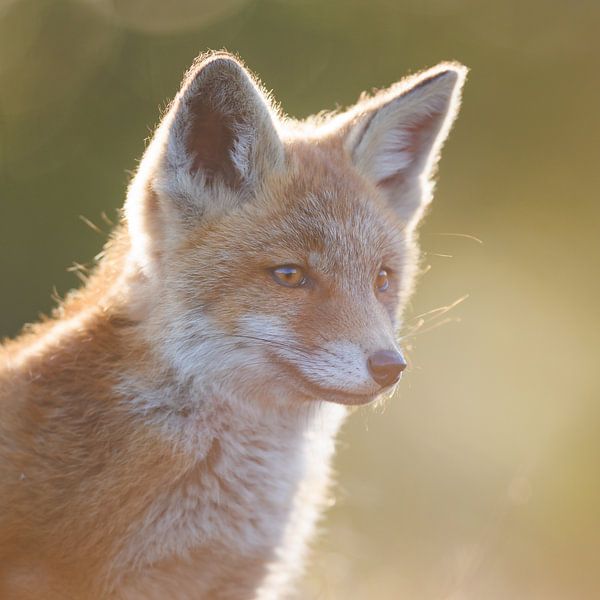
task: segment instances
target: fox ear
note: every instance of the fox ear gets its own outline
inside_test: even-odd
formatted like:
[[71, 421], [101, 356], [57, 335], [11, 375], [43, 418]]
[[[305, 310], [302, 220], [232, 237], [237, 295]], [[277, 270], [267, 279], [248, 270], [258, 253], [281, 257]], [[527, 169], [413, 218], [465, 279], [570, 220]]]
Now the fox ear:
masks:
[[346, 139], [346, 147], [359, 171], [379, 188], [389, 200], [409, 227], [414, 227], [418, 222], [426, 206], [431, 200], [433, 187], [431, 179], [434, 174], [441, 148], [458, 113], [461, 90], [468, 70], [460, 64], [442, 64], [419, 75], [399, 83], [369, 99], [361, 102], [356, 108], [356, 115]]
[[227, 211], [248, 199], [269, 173], [277, 171], [284, 164], [284, 148], [276, 130], [277, 116], [266, 95], [237, 59], [226, 53], [222, 52], [199, 57], [186, 74], [181, 88], [151, 140], [128, 191], [125, 207], [125, 216], [133, 243], [132, 251], [138, 263], [149, 274], [166, 247], [176, 243], [182, 231], [181, 226], [193, 226], [204, 213]]
[[228, 53], [218, 53], [205, 58], [200, 57], [190, 69], [157, 134], [164, 139], [163, 154], [154, 183], [156, 191], [165, 192], [172, 197], [194, 203], [202, 202], [203, 196], [220, 188], [232, 190], [242, 194], [257, 185], [267, 169], [276, 168], [283, 160], [283, 147], [276, 131], [275, 116], [267, 97], [240, 63]]

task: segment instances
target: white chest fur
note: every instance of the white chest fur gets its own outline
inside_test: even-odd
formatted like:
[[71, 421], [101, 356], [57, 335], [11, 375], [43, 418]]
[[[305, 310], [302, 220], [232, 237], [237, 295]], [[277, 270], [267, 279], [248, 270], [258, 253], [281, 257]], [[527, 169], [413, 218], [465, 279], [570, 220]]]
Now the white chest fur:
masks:
[[[118, 560], [119, 570], [136, 571], [141, 578], [144, 571], [159, 563], [172, 560], [191, 561], [205, 550], [211, 555], [227, 556], [230, 564], [242, 563], [244, 558], [269, 557], [269, 573], [256, 597], [271, 598], [274, 591], [299, 569], [306, 541], [320, 513], [329, 481], [329, 463], [334, 450], [334, 438], [345, 414], [344, 408], [326, 403], [316, 405], [308, 411], [291, 414], [281, 410], [240, 410], [227, 402], [217, 407], [212, 406], [194, 416], [170, 415], [161, 427], [184, 451], [196, 454], [193, 468], [164, 489], [156, 491], [150, 506]], [[198, 564], [199, 590], [206, 582], [200, 581], [207, 570]], [[214, 579], [215, 564], [209, 567]]]

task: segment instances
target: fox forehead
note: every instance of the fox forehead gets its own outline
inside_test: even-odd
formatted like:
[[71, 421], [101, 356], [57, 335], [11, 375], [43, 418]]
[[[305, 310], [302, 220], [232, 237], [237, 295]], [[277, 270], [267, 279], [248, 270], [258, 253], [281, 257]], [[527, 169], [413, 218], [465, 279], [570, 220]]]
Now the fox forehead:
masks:
[[302, 198], [289, 200], [291, 206], [282, 210], [278, 220], [274, 220], [276, 233], [273, 237], [274, 248], [288, 249], [312, 269], [331, 276], [342, 273], [346, 276], [372, 273], [382, 262], [395, 263], [400, 262], [403, 244], [402, 227], [394, 215], [388, 214], [377, 205], [368, 194], [363, 194], [350, 190], [330, 187], [309, 192]]
[[214, 259], [250, 261], [262, 263], [266, 266], [289, 263], [300, 263], [325, 274], [334, 275], [366, 272], [369, 276], [384, 260], [389, 266], [401, 264], [405, 237], [404, 224], [374, 189], [363, 181], [352, 168], [334, 164], [329, 154], [311, 152], [310, 160], [290, 152], [289, 166], [285, 172], [267, 180], [256, 196], [239, 208], [200, 226], [193, 239], [195, 249], [210, 248]]

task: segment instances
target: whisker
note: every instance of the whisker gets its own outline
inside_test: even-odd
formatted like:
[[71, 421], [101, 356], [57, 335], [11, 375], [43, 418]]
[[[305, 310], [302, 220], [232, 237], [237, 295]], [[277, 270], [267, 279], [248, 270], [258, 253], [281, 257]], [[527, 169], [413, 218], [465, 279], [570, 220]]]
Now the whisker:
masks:
[[483, 245], [484, 243], [483, 241], [475, 236], [470, 234], [458, 233], [445, 232], [443, 233], [431, 233], [427, 235], [430, 235], [458, 237], [459, 237], [472, 240], [478, 243]]
[[[406, 333], [399, 333], [399, 337], [404, 339], [433, 330], [437, 327], [450, 322], [457, 322], [461, 320], [457, 318], [448, 318], [438, 322], [438, 320], [451, 310], [466, 300], [470, 294], [466, 294], [450, 304], [445, 306], [434, 309], [415, 317], [416, 323], [408, 325]], [[425, 325], [430, 325], [425, 329], [420, 329]], [[430, 316], [429, 320], [424, 317]]]
[[246, 339], [272, 345], [286, 350], [291, 350], [301, 354], [310, 355], [310, 353], [294, 345], [276, 340], [275, 340], [242, 334], [228, 334], [229, 337], [236, 338]]
[[[274, 346], [285, 350], [297, 356], [306, 357], [311, 357], [312, 353], [292, 344], [266, 338], [261, 338], [261, 337], [242, 334], [217, 334], [213, 335], [202, 335], [203, 340], [217, 339], [223, 341], [224, 337], [226, 337], [232, 340], [238, 339], [255, 341], [260, 343]], [[326, 351], [326, 349], [318, 348], [316, 349]]]
[[466, 294], [455, 301], [448, 305], [436, 308], [420, 314], [413, 317], [416, 319], [421, 319], [429, 315], [438, 314], [439, 312], [439, 315], [444, 314], [461, 303], [469, 297], [469, 294]]
[[100, 228], [89, 219], [82, 215], [79, 215], [79, 219], [91, 229], [98, 234], [104, 236], [105, 234]]
[[415, 335], [420, 335], [431, 331], [449, 323], [456, 322], [461, 322], [461, 319], [458, 317], [449, 317], [433, 324], [429, 327], [418, 331], [411, 332], [402, 337], [405, 339], [417, 336]]
[[101, 217], [104, 222], [111, 227], [113, 227], [115, 224], [107, 215], [104, 211], [102, 212], [101, 213]]

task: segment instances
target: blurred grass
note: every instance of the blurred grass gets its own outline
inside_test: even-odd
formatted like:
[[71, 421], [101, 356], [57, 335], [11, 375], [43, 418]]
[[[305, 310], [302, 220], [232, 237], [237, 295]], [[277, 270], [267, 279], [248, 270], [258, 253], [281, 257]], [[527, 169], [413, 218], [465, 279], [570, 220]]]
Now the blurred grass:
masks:
[[[303, 597], [326, 599], [571, 600], [600, 597], [600, 411], [598, 403], [599, 180], [600, 6], [597, 2], [433, 0], [389, 1], [207, 0], [139, 3], [133, 0], [0, 0], [0, 335], [14, 335], [25, 322], [50, 309], [53, 285], [61, 294], [78, 282], [66, 269], [73, 261], [90, 262], [104, 241], [79, 220], [81, 214], [102, 226], [102, 211], [114, 218], [127, 182], [162, 106], [175, 92], [182, 74], [198, 51], [223, 47], [240, 54], [294, 117], [353, 102], [361, 90], [387, 85], [405, 74], [445, 59], [457, 59], [471, 67], [462, 114], [445, 150], [434, 208], [421, 233], [429, 271], [423, 278], [407, 318], [470, 296], [447, 314], [453, 321], [409, 339], [412, 367], [396, 399], [382, 411], [364, 410], [350, 420], [340, 442], [338, 503], [329, 513], [306, 580]], [[473, 234], [485, 243], [449, 234]]]

